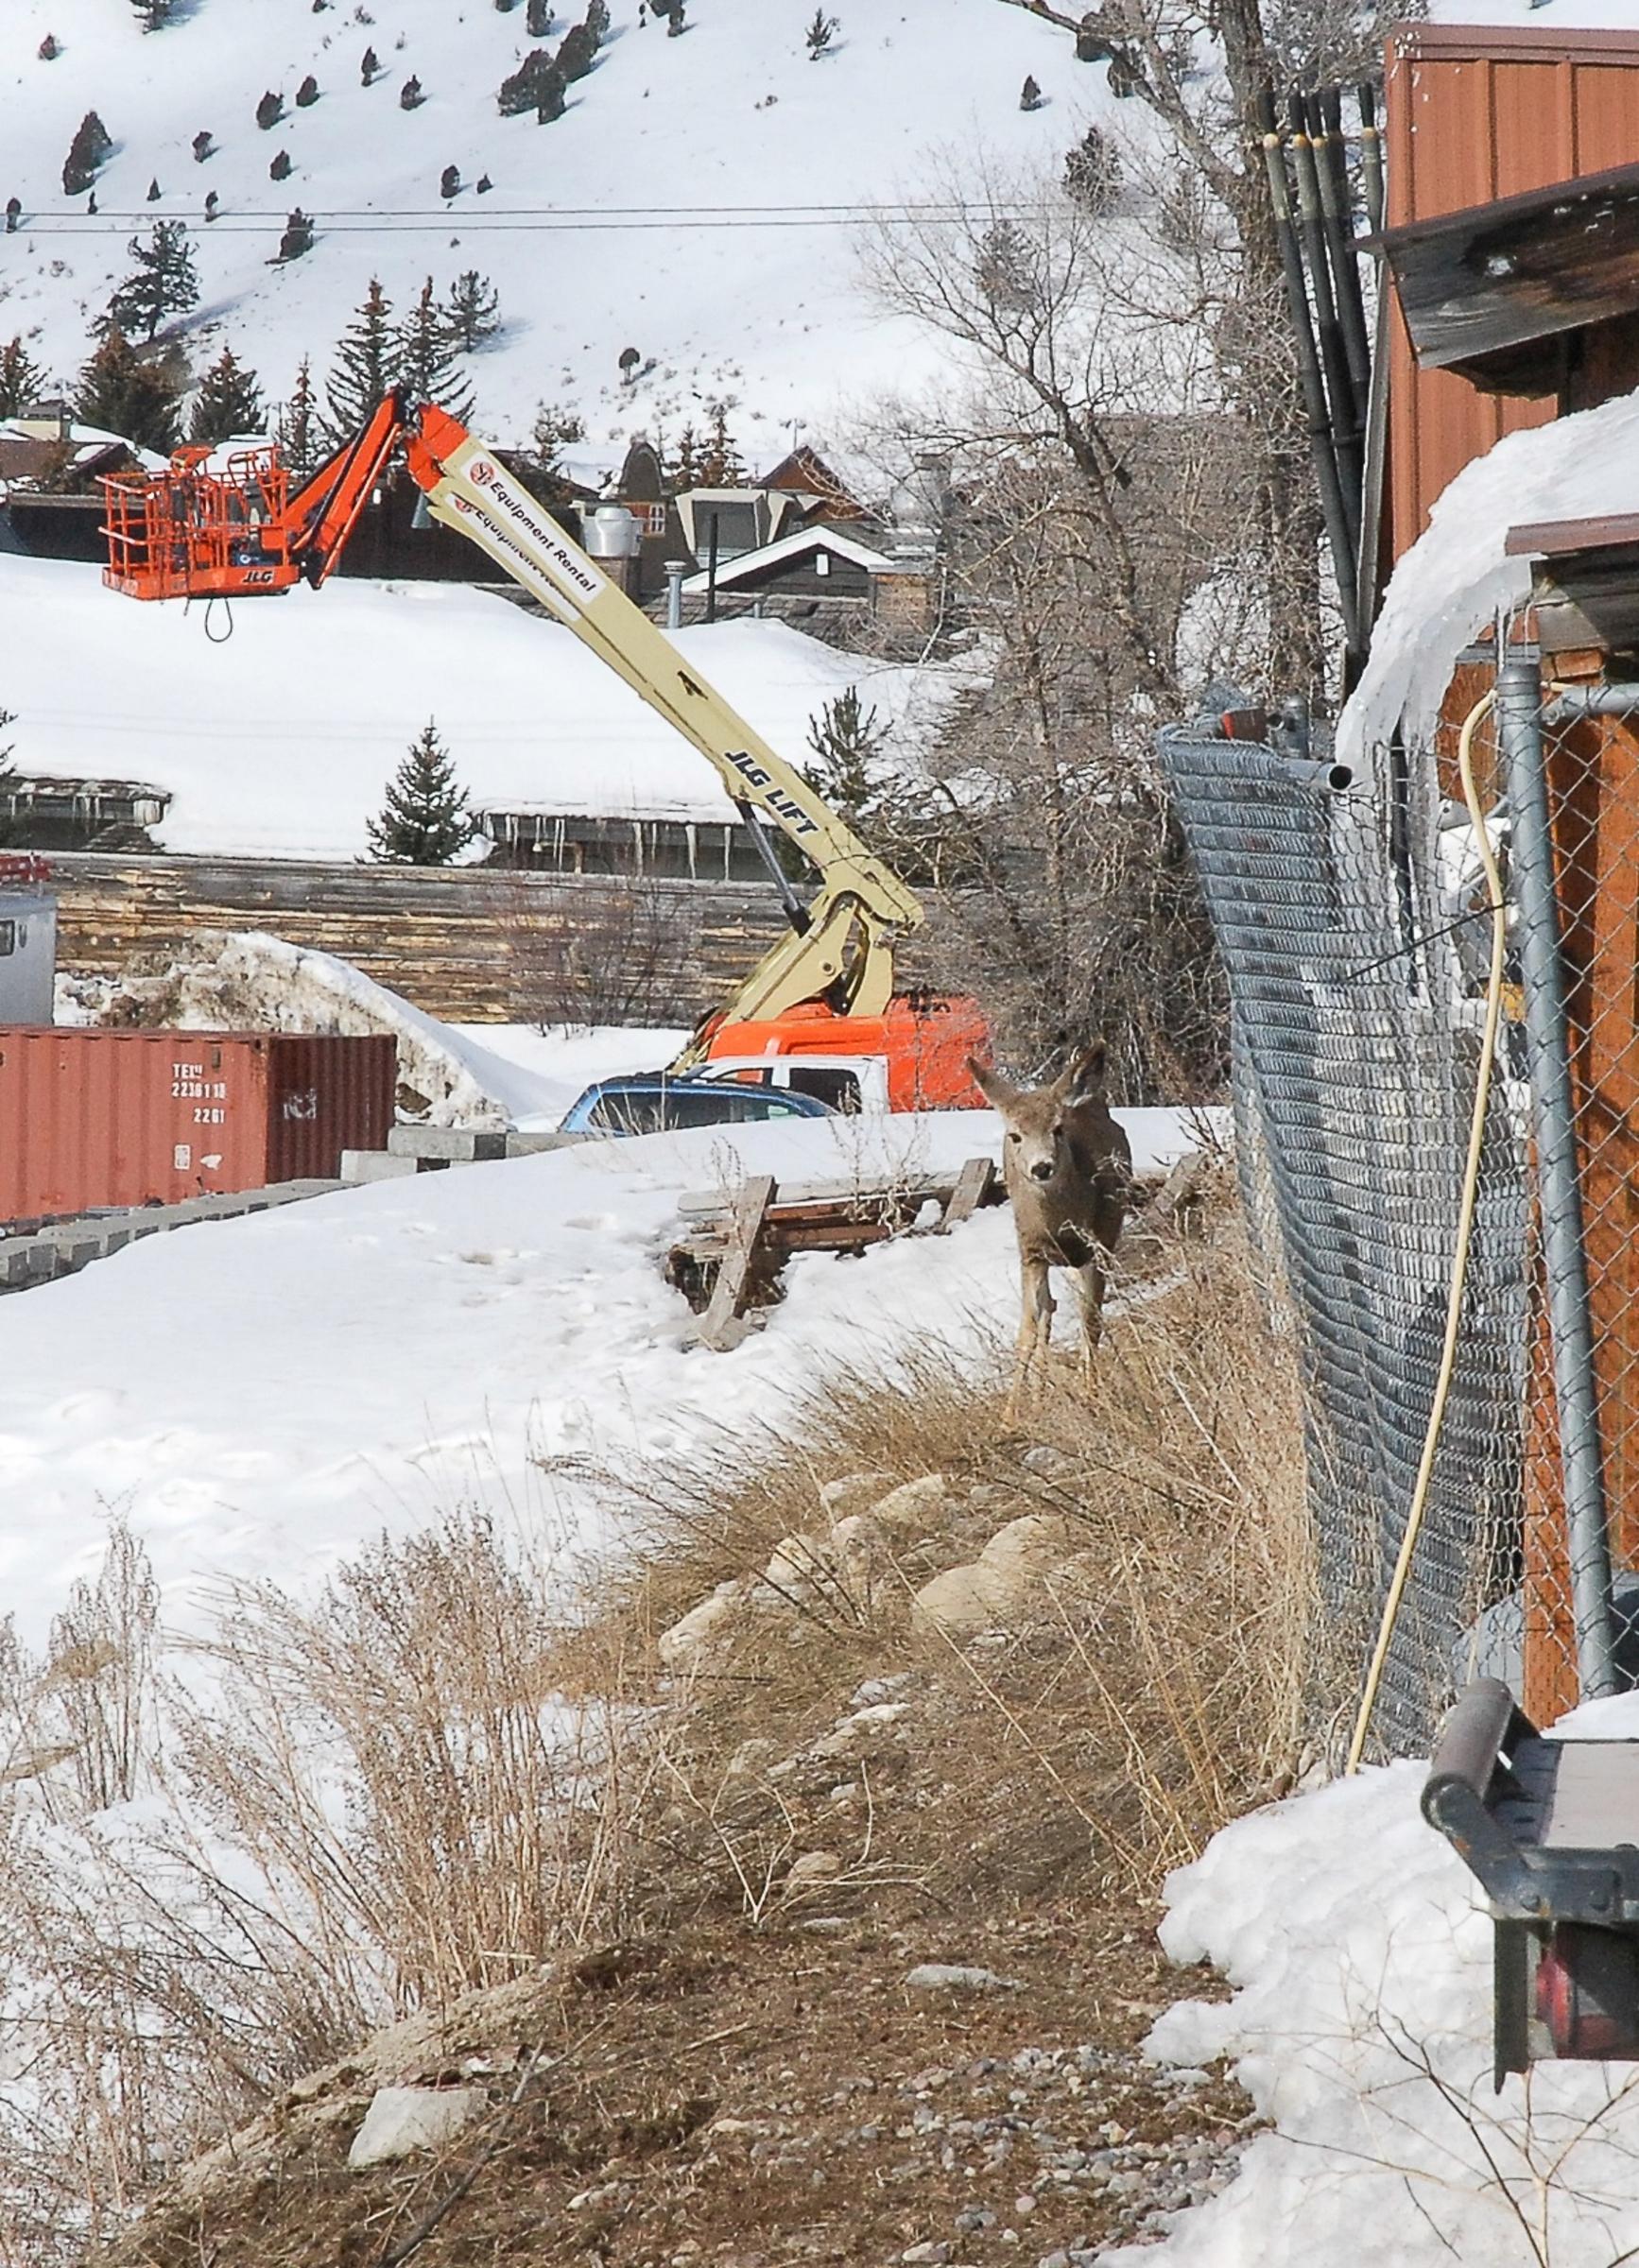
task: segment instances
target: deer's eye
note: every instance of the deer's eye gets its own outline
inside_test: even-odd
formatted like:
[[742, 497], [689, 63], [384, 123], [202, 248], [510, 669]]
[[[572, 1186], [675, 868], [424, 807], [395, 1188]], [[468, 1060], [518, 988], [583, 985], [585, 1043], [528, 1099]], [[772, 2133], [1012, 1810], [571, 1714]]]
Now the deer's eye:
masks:
[[1019, 1132], [1009, 1130], [1007, 1135], [1007, 1139], [1009, 1143], [1016, 1144], [1021, 1139]]

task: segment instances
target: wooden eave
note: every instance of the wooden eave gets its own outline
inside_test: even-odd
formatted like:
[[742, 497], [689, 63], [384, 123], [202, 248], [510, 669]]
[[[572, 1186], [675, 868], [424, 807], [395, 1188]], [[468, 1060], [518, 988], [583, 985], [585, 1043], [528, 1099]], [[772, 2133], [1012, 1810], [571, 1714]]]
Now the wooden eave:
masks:
[[1639, 515], [1613, 515], [1563, 522], [1524, 524], [1510, 529], [1504, 547], [1509, 556], [1537, 558], [1531, 599], [1537, 610], [1540, 642], [1546, 652], [1596, 648], [1609, 655], [1639, 653]]
[[1639, 311], [1639, 164], [1630, 164], [1389, 230], [1368, 241], [1385, 253], [1419, 364], [1427, 369], [1453, 369], [1491, 390], [1529, 394], [1556, 390], [1565, 335]]

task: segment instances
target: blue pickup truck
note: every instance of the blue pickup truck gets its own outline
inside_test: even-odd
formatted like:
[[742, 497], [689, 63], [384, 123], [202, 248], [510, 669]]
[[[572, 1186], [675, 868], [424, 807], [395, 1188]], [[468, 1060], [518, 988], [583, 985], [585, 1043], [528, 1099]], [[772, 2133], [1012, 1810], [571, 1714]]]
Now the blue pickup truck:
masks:
[[561, 1131], [624, 1136], [677, 1131], [711, 1125], [756, 1124], [836, 1116], [829, 1105], [810, 1095], [726, 1079], [670, 1077], [657, 1074], [603, 1079], [588, 1087], [562, 1118]]

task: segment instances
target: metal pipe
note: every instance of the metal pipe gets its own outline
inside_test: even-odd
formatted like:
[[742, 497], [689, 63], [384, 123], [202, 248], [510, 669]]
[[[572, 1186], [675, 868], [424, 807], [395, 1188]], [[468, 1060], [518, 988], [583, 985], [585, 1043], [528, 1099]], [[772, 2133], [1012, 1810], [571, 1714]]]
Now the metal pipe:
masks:
[[1302, 265], [1295, 233], [1289, 192], [1271, 91], [1265, 86], [1257, 96], [1257, 113], [1300, 381], [1324, 524], [1343, 616], [1346, 647], [1355, 658], [1363, 651], [1356, 592], [1357, 575], [1355, 553], [1350, 538]]
[[1380, 232], [1384, 224], [1385, 203], [1382, 143], [1376, 121], [1375, 89], [1370, 82], [1362, 82], [1357, 89], [1360, 127], [1362, 188], [1369, 228], [1373, 234]]
[[1353, 562], [1358, 558], [1360, 501], [1363, 490], [1363, 458], [1352, 381], [1333, 289], [1315, 153], [1307, 133], [1302, 96], [1288, 97], [1288, 125], [1298, 195], [1299, 233], [1305, 254], [1314, 302], [1316, 333], [1330, 407], [1332, 427]]
[[1639, 684], [1607, 683], [1597, 686], [1579, 686], [1566, 688], [1558, 693], [1543, 713], [1543, 721], [1550, 726], [1583, 718], [1621, 716], [1639, 709]]
[[671, 632], [682, 627], [682, 583], [688, 569], [685, 561], [668, 560], [664, 566], [667, 587], [666, 628]]
[[709, 545], [707, 568], [707, 598], [705, 619], [708, 624], [715, 624], [716, 617], [716, 600], [719, 545], [719, 513], [714, 508], [709, 514]]
[[1514, 660], [1497, 672], [1496, 707], [1511, 818], [1510, 876], [1518, 920], [1539, 1203], [1545, 1270], [1580, 1696], [1587, 1699], [1615, 1692], [1609, 1537], [1579, 1181], [1576, 1150], [1565, 981], [1560, 945], [1552, 839], [1543, 744], [1540, 674], [1535, 662]]
[[1355, 428], [1363, 434], [1368, 419], [1371, 356], [1354, 237], [1353, 191], [1348, 172], [1342, 129], [1341, 90], [1333, 85], [1310, 99], [1311, 130], [1315, 137], [1322, 215], [1334, 274], [1334, 284], [1353, 388]]

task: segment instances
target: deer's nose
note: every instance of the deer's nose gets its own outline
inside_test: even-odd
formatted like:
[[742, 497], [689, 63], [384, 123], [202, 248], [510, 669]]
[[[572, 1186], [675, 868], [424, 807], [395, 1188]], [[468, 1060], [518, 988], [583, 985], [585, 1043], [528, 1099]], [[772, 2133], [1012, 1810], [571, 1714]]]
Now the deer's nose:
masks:
[[1054, 1166], [1052, 1160], [1039, 1160], [1033, 1162], [1029, 1169], [1031, 1177], [1039, 1181], [1044, 1181], [1053, 1177]]

